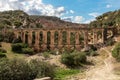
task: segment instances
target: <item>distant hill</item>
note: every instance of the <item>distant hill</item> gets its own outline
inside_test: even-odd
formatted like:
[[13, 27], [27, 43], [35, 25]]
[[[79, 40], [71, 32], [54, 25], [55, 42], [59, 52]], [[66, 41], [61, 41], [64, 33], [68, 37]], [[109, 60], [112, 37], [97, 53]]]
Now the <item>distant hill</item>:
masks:
[[[27, 25], [27, 22], [29, 22], [29, 15], [24, 12], [19, 10], [14, 10], [16, 11], [8, 11], [0, 12], [0, 28], [7, 27], [7, 28], [11, 28], [16, 26], [17, 28], [21, 26], [22, 25]], [[26, 22], [25, 23], [25, 21], [26, 21]]]
[[115, 10], [117, 11], [111, 11], [103, 14], [97, 17], [96, 16], [96, 20], [90, 23], [90, 27], [108, 27], [112, 26], [117, 28], [119, 32], [120, 30], [120, 10]]
[[11, 11], [13, 10], [9, 11], [0, 12], [0, 29], [5, 27], [8, 28], [35, 28], [50, 27], [87, 27], [87, 24], [80, 24], [68, 22], [64, 21], [59, 18], [51, 16], [45, 16], [33, 15], [29, 15], [23, 11], [19, 10], [17, 10]]

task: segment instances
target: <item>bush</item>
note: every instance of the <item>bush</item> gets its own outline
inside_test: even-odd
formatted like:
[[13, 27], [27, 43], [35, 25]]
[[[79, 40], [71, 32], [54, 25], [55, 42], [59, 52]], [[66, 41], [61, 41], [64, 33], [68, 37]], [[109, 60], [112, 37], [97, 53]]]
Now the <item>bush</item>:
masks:
[[33, 49], [29, 48], [22, 48], [22, 53], [29, 54], [29, 55], [33, 55], [34, 52]]
[[10, 42], [13, 42], [14, 37], [14, 33], [12, 31], [8, 31], [5, 33], [4, 40], [4, 41], [12, 43]]
[[82, 64], [86, 63], [86, 56], [84, 52], [75, 52], [71, 53], [63, 54], [61, 58], [61, 62], [67, 66], [70, 67], [74, 68], [75, 67], [81, 66]]
[[91, 50], [90, 53], [91, 56], [97, 56], [98, 55], [96, 51]]
[[86, 55], [91, 56], [97, 56], [98, 55], [97, 52], [91, 49], [92, 50], [87, 51], [86, 54]]
[[51, 53], [45, 52], [41, 55], [45, 57], [43, 58], [50, 58], [50, 54]]
[[29, 47], [25, 44], [21, 43], [15, 43], [17, 44], [12, 44], [12, 50], [13, 52], [22, 53], [22, 48], [25, 48]]
[[4, 53], [8, 53], [7, 52], [5, 49], [0, 48], [0, 52]]
[[2, 44], [0, 42], [0, 47], [2, 47]]
[[22, 41], [20, 37], [19, 38], [15, 38], [12, 42], [13, 43], [21, 43]]
[[117, 61], [120, 61], [120, 43], [118, 43], [115, 47], [112, 52], [112, 55], [115, 59], [116, 58]]
[[4, 39], [3, 35], [0, 31], [0, 41], [1, 43]]
[[19, 59], [7, 60], [9, 59], [3, 59], [5, 60], [1, 60], [0, 63], [0, 79], [3, 80], [33, 80], [35, 77], [35, 75], [33, 75], [33, 70], [29, 67], [28, 63], [23, 60]]
[[16, 44], [12, 44], [12, 51], [15, 52], [20, 53], [24, 54], [22, 53], [32, 55], [34, 54], [34, 50], [30, 48], [29, 48], [27, 44], [19, 43], [14, 43]]
[[0, 58], [5, 58], [6, 56], [7, 55], [1, 52], [0, 53]]
[[55, 74], [55, 67], [54, 66], [44, 62], [39, 61], [39, 60], [34, 59], [30, 61], [30, 65], [32, 69], [33, 69], [35, 74], [37, 74], [36, 77], [36, 78], [49, 77], [54, 78]]
[[113, 38], [108, 39], [105, 43], [106, 45], [107, 46], [112, 46], [115, 42]]
[[50, 65], [44, 62], [40, 62], [39, 60], [33, 60], [29, 62], [22, 59], [11, 59], [13, 60], [5, 59], [0, 59], [0, 80], [32, 80], [36, 78], [40, 78], [43, 77], [48, 76], [53, 78], [54, 76], [54, 70], [53, 66]]
[[98, 49], [93, 45], [91, 45], [90, 48], [91, 50], [96, 51]]

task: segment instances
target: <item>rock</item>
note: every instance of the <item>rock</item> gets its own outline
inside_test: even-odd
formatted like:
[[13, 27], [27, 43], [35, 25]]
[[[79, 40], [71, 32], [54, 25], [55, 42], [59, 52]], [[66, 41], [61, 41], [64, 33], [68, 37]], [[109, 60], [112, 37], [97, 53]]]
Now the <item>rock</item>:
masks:
[[51, 78], [49, 77], [45, 77], [44, 78], [36, 79], [33, 80], [51, 80]]

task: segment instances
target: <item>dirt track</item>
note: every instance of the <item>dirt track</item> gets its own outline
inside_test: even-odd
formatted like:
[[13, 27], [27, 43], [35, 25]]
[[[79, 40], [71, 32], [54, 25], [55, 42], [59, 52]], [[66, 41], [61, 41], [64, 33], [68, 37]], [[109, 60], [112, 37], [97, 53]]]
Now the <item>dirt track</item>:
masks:
[[120, 80], [120, 76], [116, 75], [115, 75], [113, 70], [114, 68], [114, 63], [113, 65], [114, 61], [114, 60], [111, 55], [111, 52], [110, 52], [105, 48], [102, 49], [105, 50], [109, 55], [110, 56], [103, 60], [104, 62], [104, 64], [100, 66], [96, 67], [95, 68], [90, 70], [86, 72], [86, 78], [81, 80]]

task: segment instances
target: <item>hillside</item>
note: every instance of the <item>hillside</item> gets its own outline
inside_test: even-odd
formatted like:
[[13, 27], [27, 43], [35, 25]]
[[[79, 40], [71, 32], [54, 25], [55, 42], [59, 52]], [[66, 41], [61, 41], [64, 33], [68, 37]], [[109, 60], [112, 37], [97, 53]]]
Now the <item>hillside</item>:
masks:
[[29, 17], [33, 19], [37, 22], [35, 23], [39, 23], [43, 25], [43, 27], [87, 27], [87, 24], [80, 24], [69, 22], [64, 21], [59, 18], [52, 16], [39, 16], [33, 15]]
[[115, 10], [117, 11], [111, 11], [103, 14], [97, 17], [96, 16], [96, 20], [90, 23], [90, 27], [108, 27], [113, 26], [117, 28], [119, 32], [120, 30], [120, 10]]
[[[24, 12], [19, 10], [14, 10], [16, 11], [8, 11], [0, 12], [0, 28], [6, 27], [9, 28], [17, 26], [17, 28], [21, 26], [22, 25], [27, 25], [27, 22], [29, 22], [29, 15]], [[26, 22], [25, 23], [25, 21], [26, 21]]]
[[51, 16], [47, 16], [33, 15], [29, 15], [23, 11], [19, 10], [16, 10], [12, 11], [8, 11], [0, 12], [0, 29], [5, 28], [3, 27], [12, 28], [22, 28], [20, 27], [25, 28], [35, 28], [50, 27], [85, 27], [88, 25], [84, 24], [78, 24], [64, 21], [59, 18]]

